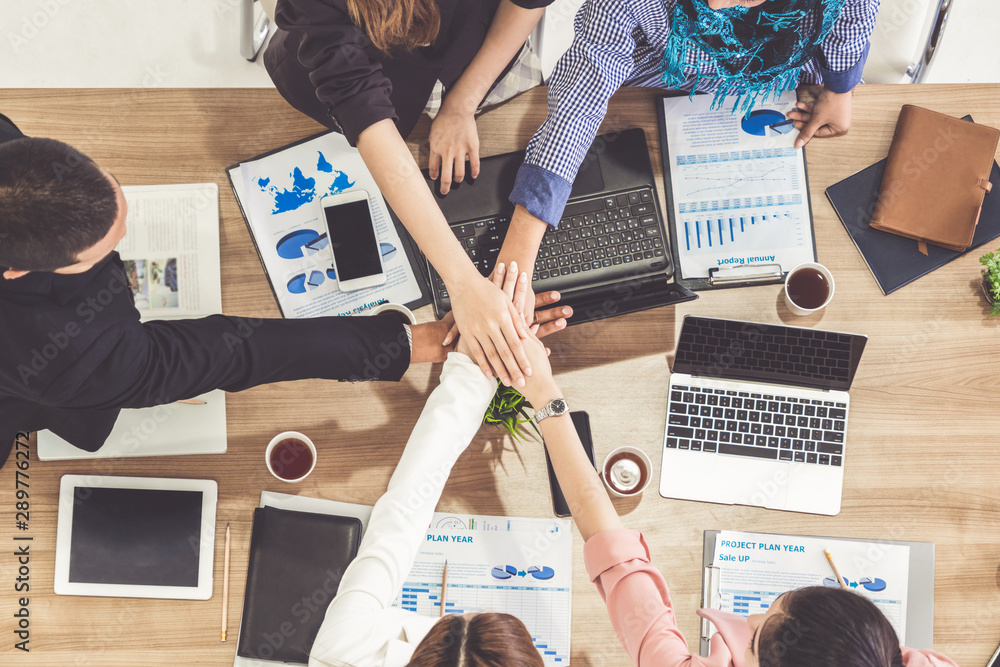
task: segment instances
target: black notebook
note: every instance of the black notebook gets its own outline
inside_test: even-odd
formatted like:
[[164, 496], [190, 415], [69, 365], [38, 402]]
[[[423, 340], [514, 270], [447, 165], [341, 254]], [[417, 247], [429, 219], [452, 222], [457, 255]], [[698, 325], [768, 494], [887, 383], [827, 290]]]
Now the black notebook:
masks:
[[[928, 255], [921, 255], [914, 240], [870, 228], [869, 223], [878, 197], [886, 161], [883, 160], [827, 188], [826, 194], [882, 291], [886, 295], [944, 265], [962, 255], [981, 246], [1000, 235], [1000, 167], [994, 162], [990, 177], [994, 190], [985, 196], [978, 224], [970, 247], [965, 252], [956, 252], [928, 244]], [[972, 120], [967, 115], [964, 120]]]
[[343, 572], [358, 553], [363, 525], [355, 518], [263, 507], [255, 509], [245, 596], [237, 653], [240, 657], [307, 664], [309, 652], [325, 615], [326, 608], [337, 592]]

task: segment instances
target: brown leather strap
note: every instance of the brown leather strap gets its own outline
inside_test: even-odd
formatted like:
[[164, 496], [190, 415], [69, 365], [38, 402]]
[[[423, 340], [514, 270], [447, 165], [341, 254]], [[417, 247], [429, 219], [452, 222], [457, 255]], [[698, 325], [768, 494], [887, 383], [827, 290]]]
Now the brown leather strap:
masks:
[[926, 256], [928, 255], [928, 251], [927, 244], [923, 241], [919, 241], [918, 244], [918, 249], [920, 253]]

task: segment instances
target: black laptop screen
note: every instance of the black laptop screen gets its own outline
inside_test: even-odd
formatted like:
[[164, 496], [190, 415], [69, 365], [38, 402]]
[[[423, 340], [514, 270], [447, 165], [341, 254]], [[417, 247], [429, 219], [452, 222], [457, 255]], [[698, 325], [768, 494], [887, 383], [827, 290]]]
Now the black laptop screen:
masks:
[[867, 336], [822, 330], [722, 319], [686, 316], [679, 336], [673, 371], [704, 377], [768, 382], [832, 390], [846, 390], [850, 387], [867, 340]]

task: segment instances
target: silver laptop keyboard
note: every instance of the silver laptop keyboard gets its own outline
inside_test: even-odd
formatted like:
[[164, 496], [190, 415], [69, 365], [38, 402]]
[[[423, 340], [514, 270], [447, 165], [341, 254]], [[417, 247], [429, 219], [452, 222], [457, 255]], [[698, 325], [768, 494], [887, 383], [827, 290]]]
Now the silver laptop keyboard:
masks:
[[843, 462], [847, 403], [779, 396], [750, 392], [674, 385], [669, 402], [666, 448], [835, 466], [841, 466]]

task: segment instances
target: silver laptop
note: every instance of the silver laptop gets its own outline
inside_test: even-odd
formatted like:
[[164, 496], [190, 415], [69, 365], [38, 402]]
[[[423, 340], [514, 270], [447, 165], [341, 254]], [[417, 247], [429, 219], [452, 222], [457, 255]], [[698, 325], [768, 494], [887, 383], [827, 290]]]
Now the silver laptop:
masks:
[[831, 331], [688, 315], [684, 318], [671, 374], [659, 491], [663, 497], [832, 515], [838, 514], [841, 506], [850, 387], [868, 337]]

